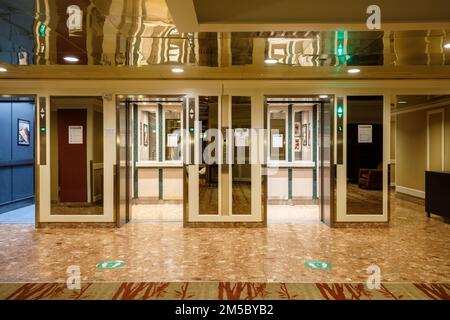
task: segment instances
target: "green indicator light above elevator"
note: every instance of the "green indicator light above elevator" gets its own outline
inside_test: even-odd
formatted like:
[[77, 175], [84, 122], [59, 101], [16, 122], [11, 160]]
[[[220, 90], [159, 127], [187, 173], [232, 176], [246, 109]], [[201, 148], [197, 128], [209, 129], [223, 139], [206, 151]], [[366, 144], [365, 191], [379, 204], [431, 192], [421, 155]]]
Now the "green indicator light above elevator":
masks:
[[339, 118], [342, 118], [343, 116], [344, 111], [343, 106], [338, 106], [337, 109], [337, 114]]

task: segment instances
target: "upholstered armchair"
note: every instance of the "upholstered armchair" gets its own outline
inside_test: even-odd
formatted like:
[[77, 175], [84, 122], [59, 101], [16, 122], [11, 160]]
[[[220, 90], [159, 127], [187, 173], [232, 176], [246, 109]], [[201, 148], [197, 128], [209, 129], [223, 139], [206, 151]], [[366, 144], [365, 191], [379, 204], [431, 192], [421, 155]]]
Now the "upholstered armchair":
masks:
[[382, 188], [382, 182], [383, 178], [382, 171], [382, 163], [380, 163], [377, 168], [378, 169], [371, 169], [361, 168], [359, 171], [359, 175], [358, 184], [360, 188], [374, 190], [381, 190]]

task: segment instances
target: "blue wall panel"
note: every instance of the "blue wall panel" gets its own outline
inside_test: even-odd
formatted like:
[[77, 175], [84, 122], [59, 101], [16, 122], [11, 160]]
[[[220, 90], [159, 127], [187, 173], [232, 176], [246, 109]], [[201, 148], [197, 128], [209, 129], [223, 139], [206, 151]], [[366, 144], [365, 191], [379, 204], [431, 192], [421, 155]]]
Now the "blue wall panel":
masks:
[[11, 124], [12, 126], [11, 119], [11, 102], [0, 102], [0, 157], [0, 161], [8, 161], [12, 159], [11, 150], [12, 152], [11, 145]]
[[11, 168], [9, 167], [0, 167], [0, 205], [12, 201], [12, 197], [11, 178]]
[[27, 166], [17, 166], [12, 169], [12, 196], [14, 200], [30, 197], [34, 195], [34, 168], [32, 164]]

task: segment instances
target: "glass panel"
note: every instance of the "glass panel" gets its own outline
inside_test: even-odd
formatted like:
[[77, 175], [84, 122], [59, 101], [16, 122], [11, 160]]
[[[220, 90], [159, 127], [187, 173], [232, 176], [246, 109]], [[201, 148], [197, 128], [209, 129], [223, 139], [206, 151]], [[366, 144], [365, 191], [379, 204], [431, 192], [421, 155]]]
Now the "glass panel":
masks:
[[181, 160], [181, 111], [176, 111], [170, 110], [165, 112], [165, 160]]
[[360, 97], [356, 96], [347, 98], [347, 207], [347, 214], [383, 214], [383, 138], [383, 97], [379, 96], [368, 96]]
[[[199, 167], [199, 214], [218, 214], [218, 166], [217, 162], [211, 159], [215, 159], [217, 150], [214, 148], [207, 154], [208, 158], [206, 159], [202, 155], [202, 163]], [[204, 150], [208, 145], [216, 143], [217, 132], [218, 128], [218, 97], [211, 97], [199, 96], [199, 109], [200, 135], [202, 143], [202, 150]]]
[[156, 111], [147, 111], [143, 110], [145, 111], [141, 111], [140, 134], [139, 144], [140, 152], [140, 160], [147, 161], [156, 161], [157, 159], [157, 115]]
[[[101, 97], [51, 97], [51, 104], [50, 120], [51, 132], [51, 215], [103, 215], [103, 101]], [[77, 108], [73, 106], [83, 106], [83, 108]]]
[[270, 152], [270, 160], [286, 160], [286, 112], [283, 110], [278, 111], [274, 110], [270, 112], [270, 122], [271, 134], [270, 143], [271, 147]]
[[232, 119], [231, 124], [234, 131], [234, 146], [232, 170], [232, 214], [251, 214], [251, 167], [249, 159], [250, 153], [250, 139], [251, 117], [251, 97], [232, 97]]

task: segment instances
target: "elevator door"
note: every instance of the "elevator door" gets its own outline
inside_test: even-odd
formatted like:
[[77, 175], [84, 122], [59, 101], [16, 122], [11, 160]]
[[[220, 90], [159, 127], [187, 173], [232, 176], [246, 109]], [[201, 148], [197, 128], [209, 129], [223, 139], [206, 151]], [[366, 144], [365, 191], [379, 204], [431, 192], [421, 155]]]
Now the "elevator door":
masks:
[[262, 131], [258, 130], [264, 128], [264, 103], [256, 104], [249, 96], [201, 96], [197, 99], [190, 98], [186, 114], [188, 127], [189, 143], [186, 147], [185, 176], [185, 222], [261, 222], [265, 221], [264, 181], [262, 173], [264, 156], [258, 157], [258, 152], [262, 150], [264, 135]]

